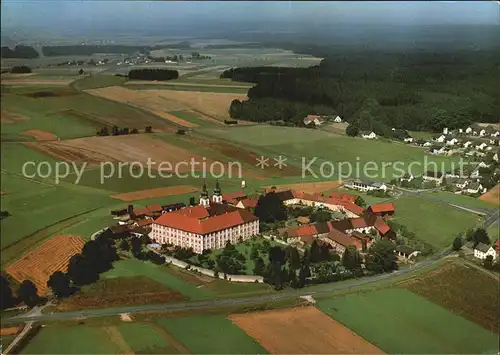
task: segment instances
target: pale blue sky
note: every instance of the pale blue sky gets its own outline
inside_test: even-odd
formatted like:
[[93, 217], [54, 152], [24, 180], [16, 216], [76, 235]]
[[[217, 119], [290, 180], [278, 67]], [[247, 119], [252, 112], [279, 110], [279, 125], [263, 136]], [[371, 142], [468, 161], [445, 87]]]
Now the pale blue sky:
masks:
[[411, 25], [480, 23], [489, 24], [500, 23], [499, 2], [488, 1], [480, 2], [459, 1], [397, 2], [285, 2], [232, 2], [228, 1], [210, 2], [166, 2], [120, 1], [38, 0], [2, 0], [2, 27], [30, 27], [59, 28], [67, 26], [76, 27], [91, 27], [97, 23], [106, 22], [110, 25], [128, 23], [142, 26], [147, 23], [159, 23], [182, 20], [189, 21], [203, 20], [210, 21], [217, 19], [223, 22], [281, 21], [288, 22], [298, 21], [303, 22], [312, 21], [324, 23], [337, 22], [377, 24], [407, 24]]

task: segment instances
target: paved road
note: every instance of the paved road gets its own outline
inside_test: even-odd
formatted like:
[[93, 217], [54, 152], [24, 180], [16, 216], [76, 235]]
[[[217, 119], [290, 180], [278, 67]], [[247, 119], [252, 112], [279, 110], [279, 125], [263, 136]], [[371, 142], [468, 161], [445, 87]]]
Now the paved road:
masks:
[[38, 321], [64, 319], [72, 319], [82, 317], [97, 317], [118, 315], [122, 313], [133, 313], [151, 311], [198, 309], [210, 307], [227, 307], [237, 305], [241, 305], [280, 300], [297, 298], [301, 296], [327, 294], [333, 291], [346, 290], [353, 289], [406, 274], [410, 274], [414, 272], [437, 263], [443, 258], [449, 255], [451, 251], [444, 251], [426, 260], [416, 264], [411, 267], [388, 274], [383, 274], [375, 276], [358, 279], [353, 282], [338, 282], [326, 284], [300, 290], [289, 290], [252, 297], [232, 299], [218, 299], [195, 302], [161, 304], [102, 309], [92, 309], [79, 311], [44, 314], [31, 314], [18, 316], [3, 320], [3, 324], [31, 321]]

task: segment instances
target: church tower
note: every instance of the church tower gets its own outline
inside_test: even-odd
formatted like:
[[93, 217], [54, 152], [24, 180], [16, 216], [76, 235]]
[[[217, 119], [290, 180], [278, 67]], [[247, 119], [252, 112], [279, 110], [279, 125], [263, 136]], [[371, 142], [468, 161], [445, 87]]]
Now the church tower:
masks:
[[206, 182], [204, 182], [204, 183], [200, 198], [200, 205], [204, 207], [209, 207], [210, 203], [210, 201], [207, 189]]
[[214, 190], [214, 194], [212, 197], [212, 201], [215, 203], [222, 203], [222, 196], [221, 191], [218, 180], [217, 180], [215, 189]]

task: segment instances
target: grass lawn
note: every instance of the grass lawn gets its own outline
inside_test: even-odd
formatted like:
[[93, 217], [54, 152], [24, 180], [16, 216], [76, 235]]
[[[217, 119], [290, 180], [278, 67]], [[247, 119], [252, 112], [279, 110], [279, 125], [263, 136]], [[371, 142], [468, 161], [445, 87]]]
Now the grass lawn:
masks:
[[127, 78], [110, 75], [94, 75], [90, 76], [86, 76], [82, 78], [71, 83], [71, 86], [78, 90], [86, 90], [90, 89], [106, 87], [111, 86], [119, 86], [126, 82]]
[[192, 113], [183, 111], [171, 111], [167, 113], [169, 113], [175, 116], [184, 120], [200, 126], [214, 126], [214, 124], [209, 122], [205, 120], [200, 119], [197, 117]]
[[[311, 177], [318, 176], [324, 178], [334, 179], [358, 176], [362, 178], [389, 181], [397, 174], [402, 175], [402, 171], [412, 162], [420, 163], [412, 165], [412, 173], [417, 174], [426, 170], [426, 165], [432, 162], [436, 162], [440, 170], [449, 170], [452, 161], [459, 161], [455, 158], [426, 155], [423, 150], [395, 142], [363, 139], [336, 135], [321, 130], [306, 130], [301, 128], [283, 127], [264, 125], [256, 125], [247, 127], [227, 128], [212, 128], [204, 130], [206, 134], [244, 144], [259, 154], [274, 157], [281, 155], [287, 158], [287, 163], [298, 166], [310, 166], [313, 173], [304, 169], [305, 177]], [[323, 176], [320, 170], [321, 163], [330, 163], [324, 166]]]
[[182, 343], [191, 353], [200, 354], [261, 354], [268, 353], [257, 342], [246, 334], [246, 333], [223, 316], [217, 315], [207, 315], [203, 316], [194, 316], [190, 317], [161, 319], [158, 322], [164, 329]]
[[120, 333], [126, 342], [136, 354], [169, 354], [176, 353], [175, 348], [173, 348], [171, 343], [164, 337], [160, 330], [151, 324], [139, 323], [133, 322], [135, 323], [124, 323], [120, 324], [119, 329]]
[[187, 282], [169, 272], [169, 268], [175, 266], [159, 266], [148, 262], [144, 262], [136, 259], [125, 259], [114, 263], [114, 268], [111, 270], [101, 275], [101, 279], [110, 279], [120, 277], [145, 276], [165, 286], [170, 289], [178, 292], [192, 300], [201, 300], [208, 299], [215, 294], [206, 288], [198, 288], [193, 284]]
[[454, 239], [457, 234], [475, 226], [481, 220], [478, 216], [446, 205], [416, 197], [405, 196], [395, 200], [396, 210], [394, 217], [395, 221], [406, 226], [411, 231], [415, 233], [419, 239], [428, 243], [438, 248], [444, 248], [451, 245]]
[[456, 262], [448, 262], [446, 265], [434, 271], [409, 280], [400, 286], [424, 297], [431, 301], [444, 307], [449, 310], [474, 322], [493, 332], [498, 333], [500, 329], [500, 297], [498, 291], [498, 281], [485, 273], [475, 268], [462, 265]]
[[31, 340], [25, 348], [20, 352], [23, 354], [118, 354], [122, 353], [120, 348], [110, 339], [106, 332], [100, 327], [95, 327], [84, 325], [73, 326], [49, 324], [39, 332], [35, 338]]
[[461, 205], [473, 209], [477, 208], [480, 209], [493, 209], [497, 207], [493, 204], [487, 202], [476, 198], [464, 195], [455, 194], [451, 192], [443, 191], [435, 191], [431, 192], [426, 192], [426, 194], [445, 200], [451, 203]]
[[488, 228], [487, 231], [489, 237], [492, 242], [496, 241], [496, 240], [500, 239], [500, 226], [497, 224]]
[[319, 301], [318, 306], [322, 311], [343, 324], [387, 353], [409, 353], [430, 354], [461, 353], [465, 354], [480, 353], [496, 353], [498, 349], [498, 339], [496, 335], [469, 321], [409, 291], [400, 289], [386, 289], [377, 291]]

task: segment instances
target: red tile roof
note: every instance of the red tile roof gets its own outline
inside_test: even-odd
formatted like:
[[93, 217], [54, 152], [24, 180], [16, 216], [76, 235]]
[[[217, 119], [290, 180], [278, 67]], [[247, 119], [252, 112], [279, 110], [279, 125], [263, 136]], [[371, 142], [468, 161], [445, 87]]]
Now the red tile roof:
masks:
[[356, 248], [361, 249], [362, 247], [362, 243], [358, 240], [347, 235], [337, 230], [333, 230], [328, 234], [327, 238], [345, 247], [352, 245], [356, 246]]
[[389, 230], [390, 232], [390, 227], [385, 223], [383, 219], [379, 217], [379, 218], [376, 219], [374, 226], [382, 235], [385, 235]]
[[330, 192], [325, 196], [339, 200], [348, 201], [354, 203], [359, 196], [358, 195], [348, 194], [337, 192]]
[[254, 199], [244, 199], [240, 201], [243, 205], [244, 208], [255, 208], [257, 204], [258, 200]]
[[247, 194], [243, 191], [235, 191], [237, 192], [226, 193], [222, 195], [224, 201], [234, 200], [239, 201], [243, 199], [247, 198]]
[[143, 219], [136, 222], [139, 227], [142, 227], [150, 225], [154, 222], [153, 221], [152, 219], [145, 218], [147, 219]]
[[496, 248], [497, 255], [498, 254], [500, 254], [500, 240], [497, 240], [495, 244]]
[[[188, 209], [167, 213], [158, 218], [153, 223], [197, 234], [208, 234], [258, 220], [258, 218], [248, 211], [242, 209], [235, 211], [217, 215], [212, 217], [204, 218], [202, 213], [196, 212], [191, 214], [177, 213]], [[199, 211], [197, 208], [195, 211]]]
[[363, 208], [353, 203], [346, 203], [343, 205], [345, 209], [359, 216], [363, 214], [364, 210]]
[[395, 211], [395, 207], [394, 204], [390, 203], [385, 203], [387, 204], [379, 204], [371, 205], [370, 208], [372, 212], [376, 213], [393, 212]]
[[350, 219], [351, 224], [353, 229], [361, 228], [365, 228], [369, 226], [369, 225], [365, 219], [361, 217], [359, 218], [354, 218]]

